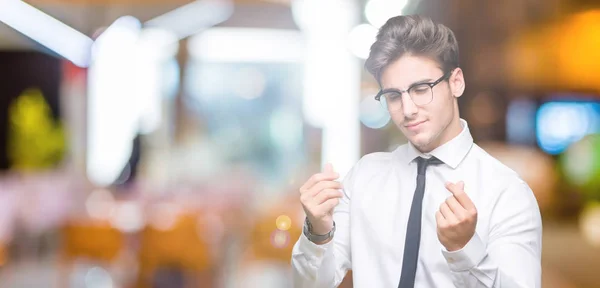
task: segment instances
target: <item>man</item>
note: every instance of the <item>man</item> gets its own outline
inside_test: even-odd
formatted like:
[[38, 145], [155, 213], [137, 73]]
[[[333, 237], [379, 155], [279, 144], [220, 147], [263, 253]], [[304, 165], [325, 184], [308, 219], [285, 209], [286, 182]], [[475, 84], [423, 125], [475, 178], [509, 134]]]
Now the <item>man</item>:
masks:
[[327, 288], [339, 285], [348, 270], [352, 268], [354, 288], [384, 287], [511, 287], [541, 287], [541, 217], [535, 197], [526, 183], [514, 172], [489, 155], [474, 143], [466, 122], [460, 118], [457, 101], [465, 89], [464, 75], [458, 64], [459, 57], [457, 40], [450, 29], [422, 16], [399, 16], [390, 19], [380, 30], [366, 62], [367, 69], [378, 81], [382, 90], [376, 97], [389, 112], [394, 123], [410, 142], [389, 153], [375, 153], [364, 156], [350, 171], [342, 183], [335, 181], [339, 176], [328, 163], [323, 173], [314, 174], [300, 189], [300, 199], [307, 216], [304, 231], [291, 253], [295, 287]]

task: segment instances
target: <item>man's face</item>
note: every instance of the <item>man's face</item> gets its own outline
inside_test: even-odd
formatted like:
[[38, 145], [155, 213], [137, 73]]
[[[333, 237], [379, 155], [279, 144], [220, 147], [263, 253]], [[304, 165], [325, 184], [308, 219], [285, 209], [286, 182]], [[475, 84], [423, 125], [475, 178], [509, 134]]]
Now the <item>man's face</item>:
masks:
[[[407, 93], [403, 93], [401, 100], [401, 109], [389, 111], [392, 119], [395, 124], [413, 145], [423, 152], [431, 151], [443, 143], [449, 140], [445, 132], [455, 117], [458, 118], [458, 109], [455, 97], [461, 96], [464, 89], [464, 83], [461, 71], [458, 67], [450, 76], [449, 81], [442, 81], [432, 88], [433, 98], [430, 103], [419, 106], [415, 105]], [[415, 83], [434, 82], [445, 74], [435, 61], [427, 57], [406, 54], [384, 69], [381, 79], [383, 89], [395, 88], [401, 90], [405, 90]]]

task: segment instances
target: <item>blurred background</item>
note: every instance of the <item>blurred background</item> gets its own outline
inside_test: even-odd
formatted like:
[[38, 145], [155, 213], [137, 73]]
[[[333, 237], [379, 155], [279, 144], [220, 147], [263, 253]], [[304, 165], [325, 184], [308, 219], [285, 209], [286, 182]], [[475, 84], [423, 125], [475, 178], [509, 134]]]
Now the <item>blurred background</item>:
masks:
[[[377, 151], [391, 151], [407, 140], [390, 123], [390, 117], [373, 98], [379, 87], [362, 66], [379, 27], [390, 17], [402, 14], [425, 14], [453, 29], [459, 41], [467, 89], [459, 101], [462, 117], [468, 121], [475, 140], [491, 154], [519, 173], [534, 190], [544, 218], [543, 271], [544, 287], [600, 287], [600, 110], [600, 2], [596, 0], [516, 0], [494, 1], [466, 0], [93, 0], [0, 0], [0, 287], [291, 287], [291, 249], [300, 234], [304, 216], [296, 194], [300, 185], [329, 161], [343, 176], [362, 155]], [[349, 276], [341, 286], [353, 287]]]

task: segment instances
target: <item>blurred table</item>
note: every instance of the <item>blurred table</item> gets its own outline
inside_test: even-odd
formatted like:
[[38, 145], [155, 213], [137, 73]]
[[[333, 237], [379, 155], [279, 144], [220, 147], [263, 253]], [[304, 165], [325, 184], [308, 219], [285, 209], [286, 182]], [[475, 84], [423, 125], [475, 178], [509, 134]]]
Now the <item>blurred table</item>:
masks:
[[576, 223], [554, 223], [545, 221], [543, 225], [543, 253], [542, 257], [543, 269], [543, 288], [550, 288], [558, 287], [563, 288], [578, 287], [576, 288], [600, 287], [600, 273], [598, 273], [598, 267], [600, 267], [600, 247], [594, 247], [585, 242]]

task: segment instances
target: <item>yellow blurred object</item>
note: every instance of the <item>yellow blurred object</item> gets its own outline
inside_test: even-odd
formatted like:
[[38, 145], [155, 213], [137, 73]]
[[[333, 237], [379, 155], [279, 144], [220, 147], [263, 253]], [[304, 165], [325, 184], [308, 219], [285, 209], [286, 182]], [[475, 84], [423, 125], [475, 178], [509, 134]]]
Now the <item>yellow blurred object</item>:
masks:
[[560, 22], [548, 24], [542, 27], [519, 34], [508, 44], [506, 57], [510, 81], [516, 87], [529, 90], [540, 89], [585, 90], [600, 91], [600, 75], [597, 70], [600, 65], [600, 54], [598, 50], [600, 46], [600, 10], [590, 10], [569, 17]]
[[65, 136], [61, 125], [53, 120], [50, 109], [42, 93], [39, 89], [27, 89], [10, 105], [9, 115], [10, 123], [8, 142], [8, 155], [11, 161], [12, 168], [24, 171], [37, 170], [51, 167], [57, 164], [61, 161], [65, 150]]
[[107, 222], [90, 222], [84, 223], [69, 223], [63, 229], [63, 255], [67, 261], [72, 261], [78, 258], [86, 258], [106, 262], [110, 262], [115, 260], [124, 247], [125, 237], [120, 231], [113, 227]]

